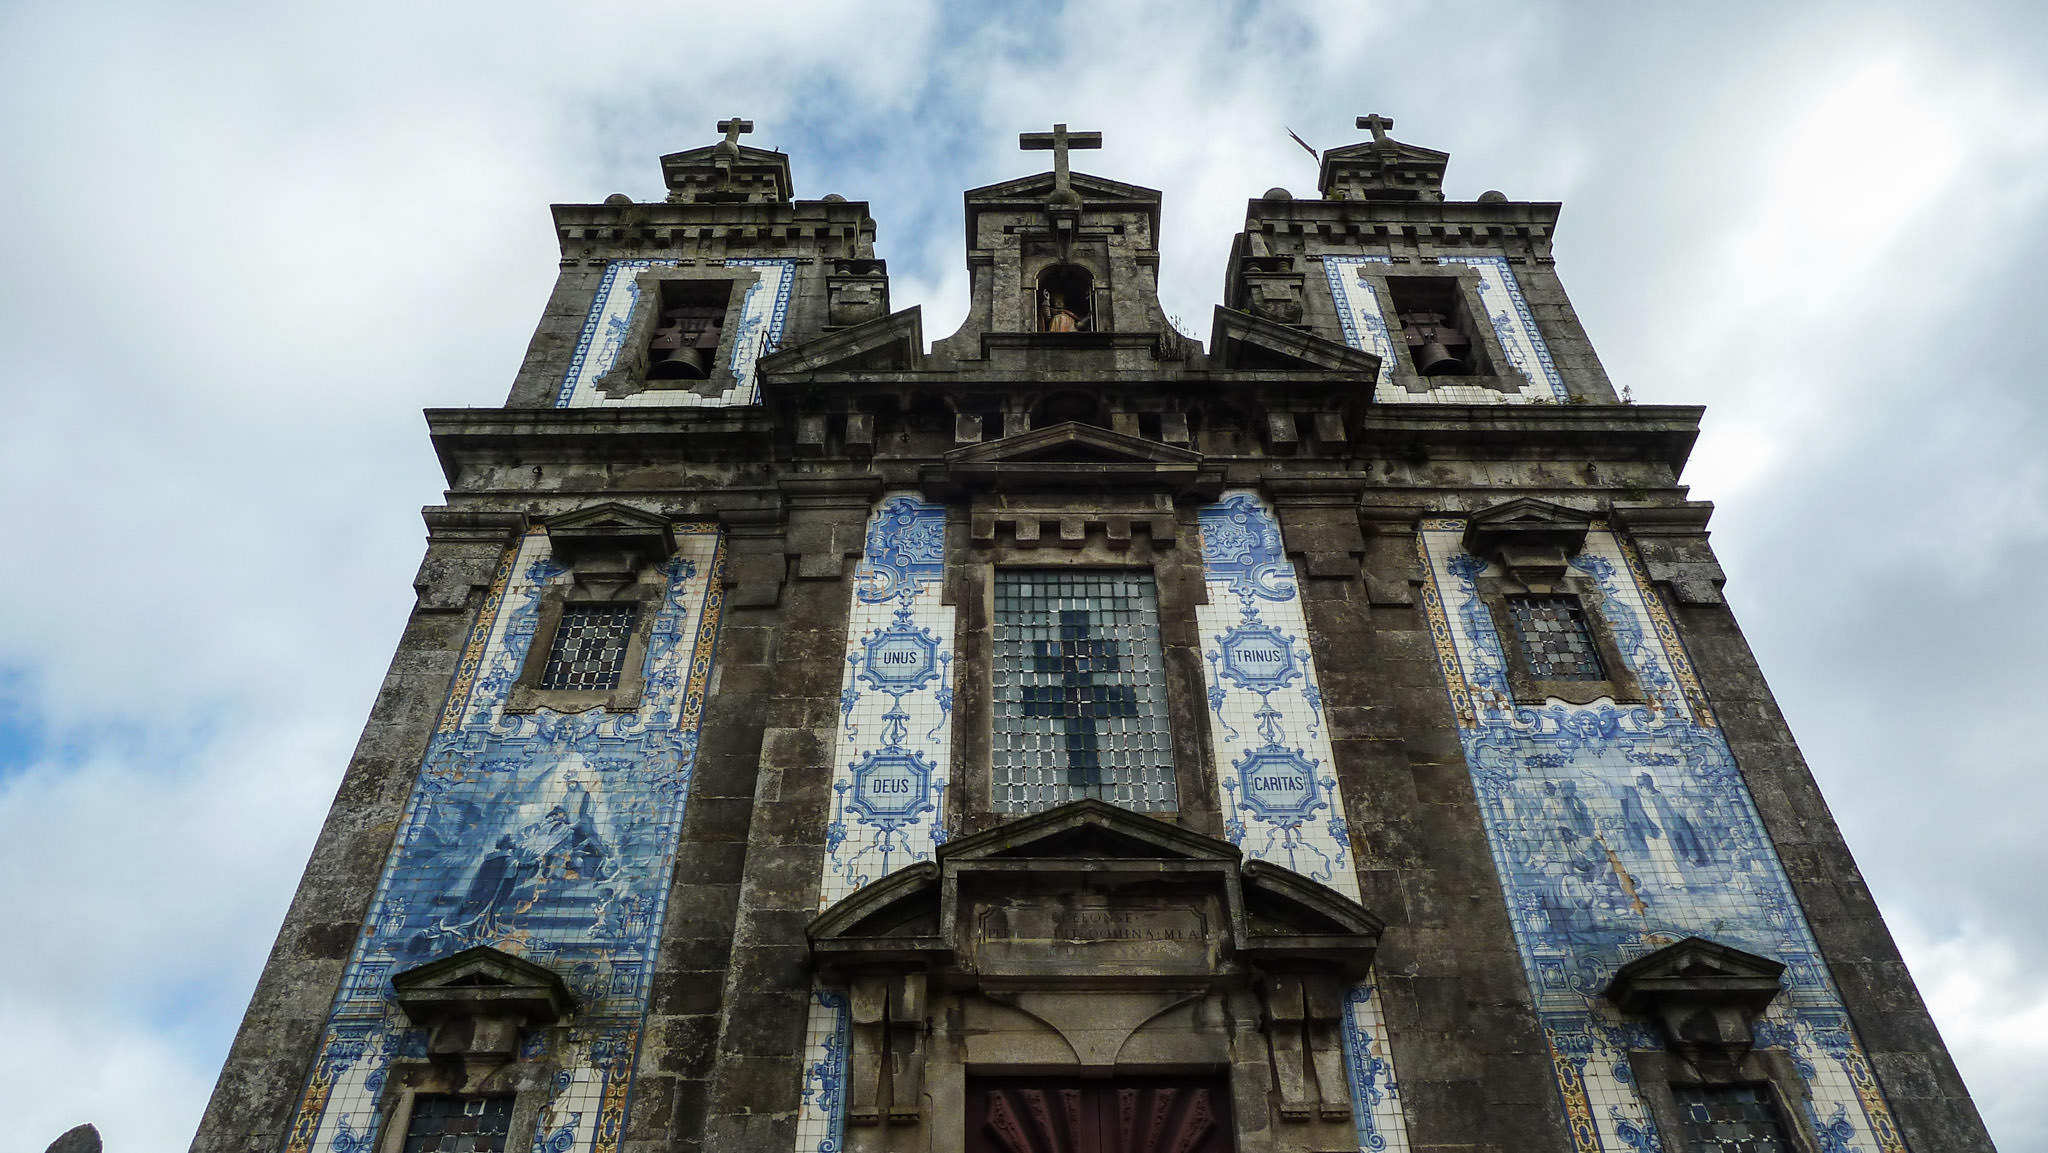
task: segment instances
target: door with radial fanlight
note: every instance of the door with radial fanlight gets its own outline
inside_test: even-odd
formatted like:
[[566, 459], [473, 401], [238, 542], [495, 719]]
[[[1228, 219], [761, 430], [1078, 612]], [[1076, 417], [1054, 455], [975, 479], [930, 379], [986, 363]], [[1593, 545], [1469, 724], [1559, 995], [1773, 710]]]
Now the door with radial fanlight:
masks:
[[1149, 1078], [1094, 1081], [1063, 1079], [970, 1079], [968, 1084], [966, 1153], [1230, 1153], [1234, 1148], [1227, 1090], [1221, 1079]]

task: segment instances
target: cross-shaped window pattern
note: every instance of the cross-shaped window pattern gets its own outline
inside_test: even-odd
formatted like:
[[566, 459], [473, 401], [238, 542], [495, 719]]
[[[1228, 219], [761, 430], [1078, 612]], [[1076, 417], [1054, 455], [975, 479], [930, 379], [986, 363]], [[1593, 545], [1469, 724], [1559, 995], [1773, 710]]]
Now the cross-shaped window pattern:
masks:
[[1078, 798], [1097, 798], [1136, 811], [1170, 811], [1177, 808], [1155, 583], [1150, 573], [1089, 570], [998, 570], [995, 581], [993, 807], [998, 812], [1038, 812]]
[[1778, 1114], [1767, 1087], [1759, 1085], [1707, 1087], [1673, 1085], [1672, 1089], [1681, 1117], [1684, 1153], [1783, 1153], [1789, 1148]]
[[511, 1095], [480, 1097], [433, 1094], [415, 1098], [403, 1153], [504, 1153], [507, 1147], [514, 1101]]
[[637, 618], [637, 605], [631, 603], [615, 604], [566, 604], [550, 645], [549, 654], [538, 685], [541, 690], [610, 691], [618, 686], [623, 666], [625, 652]]
[[1604, 680], [1606, 676], [1593, 642], [1587, 618], [1577, 597], [1568, 595], [1542, 596], [1508, 596], [1507, 602], [1529, 675], [1540, 680]]

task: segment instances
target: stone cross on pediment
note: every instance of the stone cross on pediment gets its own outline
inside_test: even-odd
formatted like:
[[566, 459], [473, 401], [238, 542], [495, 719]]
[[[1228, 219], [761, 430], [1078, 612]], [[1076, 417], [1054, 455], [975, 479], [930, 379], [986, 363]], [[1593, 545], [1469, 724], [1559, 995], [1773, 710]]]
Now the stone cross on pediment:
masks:
[[1074, 195], [1071, 190], [1069, 156], [1069, 149], [1101, 149], [1103, 137], [1100, 132], [1069, 132], [1066, 123], [1057, 123], [1052, 132], [1029, 132], [1020, 134], [1020, 148], [1024, 150], [1050, 150], [1054, 151], [1055, 198], [1062, 200], [1072, 199]]
[[725, 134], [724, 143], [730, 145], [736, 150], [739, 145], [739, 137], [743, 134], [750, 134], [756, 129], [753, 121], [735, 117], [719, 121], [716, 126], [717, 131]]
[[1395, 123], [1392, 118], [1373, 113], [1356, 119], [1356, 128], [1370, 130], [1375, 144], [1384, 144], [1388, 142], [1387, 132], [1393, 128]]

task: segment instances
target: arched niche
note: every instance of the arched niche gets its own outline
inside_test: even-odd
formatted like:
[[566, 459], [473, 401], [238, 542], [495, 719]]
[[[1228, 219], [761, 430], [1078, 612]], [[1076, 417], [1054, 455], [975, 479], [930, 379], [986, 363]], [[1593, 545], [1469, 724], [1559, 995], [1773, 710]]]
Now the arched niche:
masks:
[[1053, 333], [1093, 332], [1101, 330], [1095, 311], [1094, 275], [1080, 264], [1062, 263], [1047, 266], [1037, 276], [1037, 331]]

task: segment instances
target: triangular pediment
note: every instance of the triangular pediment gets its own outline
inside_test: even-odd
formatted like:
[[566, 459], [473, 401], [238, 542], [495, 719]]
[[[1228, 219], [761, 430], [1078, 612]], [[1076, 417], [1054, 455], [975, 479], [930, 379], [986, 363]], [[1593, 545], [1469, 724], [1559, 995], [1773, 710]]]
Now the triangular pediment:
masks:
[[1318, 186], [1324, 196], [1332, 199], [1354, 198], [1389, 201], [1441, 200], [1443, 179], [1450, 155], [1384, 137], [1328, 149], [1321, 156]]
[[1094, 426], [1070, 421], [951, 451], [945, 456], [950, 465], [1065, 462], [1190, 465], [1201, 462], [1201, 453]]
[[552, 554], [558, 561], [573, 564], [579, 557], [593, 553], [628, 553], [652, 562], [664, 562], [674, 554], [676, 546], [671, 523], [667, 518], [614, 502], [607, 502], [549, 518], [545, 524]]
[[574, 1010], [576, 1002], [559, 976], [550, 969], [492, 946], [478, 946], [393, 974], [391, 981], [396, 999], [416, 1024], [459, 1015], [507, 1017], [534, 1023], [552, 1024]]
[[1385, 923], [1357, 902], [1290, 869], [1260, 861], [1249, 861], [1242, 867], [1243, 891], [1253, 937], [1300, 936], [1360, 936], [1377, 938]]
[[1235, 309], [1219, 306], [1215, 309], [1210, 348], [1225, 369], [1298, 369], [1355, 373], [1368, 382], [1377, 379], [1381, 365], [1376, 355]]
[[759, 358], [759, 368], [764, 375], [814, 372], [903, 371], [921, 367], [924, 347], [920, 307], [916, 306], [819, 337]]
[[550, 532], [614, 530], [621, 531], [667, 531], [669, 524], [667, 518], [615, 502], [606, 502], [549, 518], [546, 523]]
[[895, 939], [929, 937], [937, 933], [938, 865], [921, 861], [864, 886], [826, 910], [810, 925], [809, 934], [814, 941], [844, 938]]
[[[1142, 186], [1120, 182], [1076, 171], [1071, 173], [1070, 186], [1085, 202], [1124, 201], [1136, 205], [1157, 206], [1163, 197], [1160, 191]], [[1054, 172], [1047, 171], [969, 190], [965, 195], [969, 206], [979, 202], [1047, 198], [1056, 187]]]
[[942, 861], [1100, 858], [1235, 862], [1242, 856], [1234, 846], [1095, 799], [1083, 799], [952, 841], [941, 852]]
[[1489, 555], [1503, 545], [1561, 547], [1568, 555], [1581, 548], [1591, 524], [1591, 514], [1564, 506], [1532, 498], [1519, 498], [1474, 513], [1469, 519], [1465, 534], [1466, 547], [1476, 555]]
[[1787, 967], [1782, 962], [1704, 938], [1690, 937], [1626, 964], [1617, 971], [1616, 980], [1640, 981], [1654, 979], [1708, 980], [1761, 978], [1776, 981]]
[[[1197, 910], [1212, 949], [1199, 967], [1220, 974], [1232, 957], [1361, 975], [1369, 968], [1383, 922], [1353, 899], [1281, 866], [1243, 860], [1240, 850], [1226, 841], [1090, 798], [1023, 817], [947, 842], [925, 861], [858, 889], [820, 914], [809, 927], [814, 959], [822, 970], [838, 973], [895, 966], [964, 967], [988, 977], [989, 949], [1003, 954], [1011, 937], [1035, 939], [1024, 926], [1051, 910], [1078, 907], [1123, 909], [1140, 919], [1179, 916], [1173, 910]], [[1121, 980], [1185, 979], [1186, 957], [1154, 973], [1120, 968]], [[1057, 966], [1030, 974], [1057, 982], [1086, 976]]]
[[1338, 161], [1377, 161], [1391, 164], [1448, 165], [1449, 153], [1401, 142], [1390, 138], [1382, 142], [1369, 140], [1333, 147], [1323, 151], [1322, 157], [1325, 162]]
[[1702, 1001], [1727, 1001], [1759, 1010], [1780, 992], [1784, 963], [1705, 938], [1689, 937], [1619, 967], [1605, 994], [1625, 1012], [1642, 1012], [1665, 1000]]

